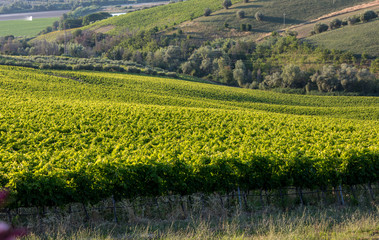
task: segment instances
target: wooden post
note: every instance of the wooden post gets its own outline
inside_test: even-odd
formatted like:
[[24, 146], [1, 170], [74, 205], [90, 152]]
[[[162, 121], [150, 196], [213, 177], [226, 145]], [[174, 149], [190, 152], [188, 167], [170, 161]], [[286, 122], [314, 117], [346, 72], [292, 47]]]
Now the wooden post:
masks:
[[263, 209], [265, 206], [263, 198], [263, 189], [261, 189], [260, 192], [260, 199], [262, 207]]
[[372, 183], [369, 183], [367, 184], [368, 188], [372, 201], [375, 201], [375, 196], [372, 189], [371, 184]]
[[341, 205], [344, 206], [345, 204], [342, 192], [342, 187], [340, 183], [339, 188], [339, 192], [341, 201]]
[[116, 211], [116, 202], [113, 194], [112, 196], [113, 207], [114, 219], [114, 220], [117, 225], [118, 221]]
[[240, 210], [242, 210], [242, 207], [241, 194], [239, 186], [237, 190], [238, 192], [239, 206]]
[[82, 206], [85, 214], [85, 218], [84, 221], [88, 221], [89, 220], [89, 216], [88, 212], [84, 203], [82, 203]]

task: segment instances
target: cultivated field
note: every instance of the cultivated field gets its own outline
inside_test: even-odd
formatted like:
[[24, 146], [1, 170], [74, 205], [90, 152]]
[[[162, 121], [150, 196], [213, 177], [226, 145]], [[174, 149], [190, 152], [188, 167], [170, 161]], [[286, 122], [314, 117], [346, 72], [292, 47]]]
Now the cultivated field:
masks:
[[53, 18], [45, 18], [33, 19], [33, 21], [19, 20], [0, 21], [0, 36], [15, 35], [13, 36], [20, 37], [33, 37], [37, 35], [40, 31], [44, 30], [47, 26], [51, 26], [53, 22], [59, 20], [59, 17], [55, 17]]
[[352, 26], [348, 26], [338, 29], [315, 35], [311, 37], [307, 38], [311, 43], [330, 49], [335, 49], [340, 50], [349, 51], [355, 54], [360, 54], [365, 53], [374, 56], [379, 57], [379, 20], [377, 19], [371, 22], [358, 24]]
[[[16, 200], [13, 207], [61, 205], [72, 202], [97, 202], [112, 195], [117, 199], [140, 196], [157, 196], [169, 193], [182, 195], [198, 192], [210, 193], [234, 189], [238, 186], [243, 189], [276, 189], [287, 186], [295, 186], [303, 188], [320, 188], [341, 183], [354, 184], [376, 181], [378, 167], [378, 133], [379, 99], [374, 97], [339, 97], [290, 95], [277, 93], [234, 88], [162, 78], [123, 74], [83, 72], [52, 71], [47, 73], [37, 70], [1, 66], [0, 98], [1, 106], [0, 138], [2, 162], [0, 184], [11, 188]], [[361, 165], [370, 167], [356, 168]]]

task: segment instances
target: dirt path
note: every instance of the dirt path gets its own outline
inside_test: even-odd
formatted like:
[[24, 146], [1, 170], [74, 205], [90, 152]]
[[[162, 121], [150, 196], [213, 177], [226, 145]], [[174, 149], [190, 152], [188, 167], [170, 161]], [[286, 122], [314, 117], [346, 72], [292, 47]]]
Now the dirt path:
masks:
[[[277, 32], [284, 32], [287, 30], [291, 30], [296, 31], [303, 28], [310, 27], [312, 27], [308, 25], [313, 25], [321, 21], [327, 20], [335, 17], [338, 16], [346, 14], [352, 14], [359, 11], [366, 9], [368, 9], [378, 7], [379, 9], [379, 0], [376, 0], [371, 2], [354, 6], [352, 7], [346, 8], [342, 10], [330, 13], [322, 16], [316, 19], [311, 20], [306, 22], [283, 29], [282, 29]], [[271, 33], [267, 33], [258, 38], [256, 41], [261, 41], [266, 37], [271, 35]], [[306, 37], [304, 33], [303, 34], [299, 34], [298, 37], [301, 38]]]

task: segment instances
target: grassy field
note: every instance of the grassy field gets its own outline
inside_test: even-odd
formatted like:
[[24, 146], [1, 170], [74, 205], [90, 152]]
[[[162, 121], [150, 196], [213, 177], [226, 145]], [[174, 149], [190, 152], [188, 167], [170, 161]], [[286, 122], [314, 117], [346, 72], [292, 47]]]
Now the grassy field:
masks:
[[379, 19], [371, 22], [362, 24], [357, 24], [352, 26], [348, 26], [338, 29], [320, 34], [315, 35], [308, 38], [307, 39], [311, 42], [317, 45], [325, 47], [329, 49], [333, 49], [344, 50], [349, 51], [356, 54], [360, 54], [365, 53], [374, 56], [379, 57]]
[[[137, 29], [150, 29], [156, 27], [163, 30], [166, 26], [171, 27], [182, 22], [199, 17], [204, 13], [204, 8], [209, 8], [214, 11], [222, 8], [221, 2], [217, 0], [187, 0], [189, 1], [179, 2], [135, 12], [104, 20], [84, 28], [97, 29], [104, 27], [114, 26], [115, 28], [109, 32], [113, 34], [118, 34], [123, 31], [127, 30], [131, 31]], [[240, 0], [233, 0], [233, 2], [237, 2]]]
[[51, 26], [53, 22], [59, 20], [59, 18], [42, 18], [38, 19], [34, 19], [33, 21], [20, 20], [0, 21], [0, 36], [12, 35], [16, 36], [33, 37], [37, 35], [37, 34], [48, 26]]

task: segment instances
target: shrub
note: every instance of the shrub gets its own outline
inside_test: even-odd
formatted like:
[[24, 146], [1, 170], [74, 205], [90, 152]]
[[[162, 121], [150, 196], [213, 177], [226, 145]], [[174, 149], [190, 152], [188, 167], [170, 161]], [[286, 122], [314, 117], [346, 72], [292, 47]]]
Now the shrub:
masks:
[[343, 22], [339, 19], [335, 19], [333, 20], [329, 23], [330, 30], [331, 29], [336, 29], [341, 27], [342, 23]]
[[141, 73], [141, 70], [139, 68], [133, 67], [127, 67], [126, 70], [128, 73]]
[[206, 8], [204, 12], [204, 16], [208, 16], [212, 13], [211, 9], [207, 8]]
[[247, 3], [249, 2], [249, 0], [245, 0], [242, 2]]
[[351, 16], [353, 17], [349, 17], [347, 21], [349, 25], [352, 25], [360, 21], [359, 17], [355, 16]]
[[329, 27], [328, 26], [328, 25], [321, 23], [319, 23], [314, 26], [314, 31], [317, 33], [321, 33], [327, 31]]
[[250, 31], [252, 31], [252, 25], [250, 24], [247, 25], [247, 30]]
[[232, 6], [232, 4], [231, 0], [224, 0], [223, 5], [224, 8], [227, 9]]
[[94, 22], [108, 18], [112, 16], [112, 15], [106, 12], [100, 12], [96, 13], [90, 14], [83, 18], [82, 23], [83, 26], [88, 25], [92, 22]]
[[165, 74], [167, 77], [176, 78], [177, 77], [177, 73], [175, 72], [168, 72]]
[[82, 35], [82, 30], [80, 29], [75, 29], [77, 30], [73, 31], [72, 36], [75, 38], [81, 35]]
[[227, 28], [229, 27], [229, 24], [226, 22], [224, 22], [224, 27]]
[[245, 12], [243, 10], [239, 10], [238, 12], [237, 10], [237, 17], [241, 19], [245, 18]]
[[366, 22], [379, 16], [373, 11], [369, 10], [369, 11], [364, 12], [360, 17], [361, 22]]
[[255, 13], [255, 17], [257, 21], [263, 21], [264, 15], [260, 12], [259, 11]]
[[241, 29], [240, 27], [241, 31], [246, 31], [247, 27], [246, 29], [246, 24], [241, 24]]

